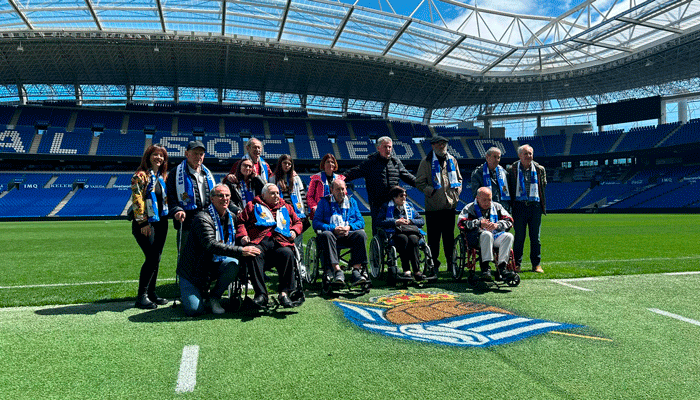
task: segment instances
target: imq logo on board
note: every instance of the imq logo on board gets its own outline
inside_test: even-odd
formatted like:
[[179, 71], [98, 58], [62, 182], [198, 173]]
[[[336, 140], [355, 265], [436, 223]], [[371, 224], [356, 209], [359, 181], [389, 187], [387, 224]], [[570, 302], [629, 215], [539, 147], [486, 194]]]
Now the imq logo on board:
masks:
[[570, 329], [580, 327], [575, 325], [525, 317], [515, 315], [508, 311], [493, 306], [456, 300], [456, 296], [448, 293], [418, 293], [402, 292], [370, 299], [370, 303], [365, 304], [338, 300], [334, 302], [344, 313], [345, 317], [358, 326], [369, 331], [392, 337], [423, 342], [464, 347], [485, 347], [509, 343], [529, 337], [557, 330]]

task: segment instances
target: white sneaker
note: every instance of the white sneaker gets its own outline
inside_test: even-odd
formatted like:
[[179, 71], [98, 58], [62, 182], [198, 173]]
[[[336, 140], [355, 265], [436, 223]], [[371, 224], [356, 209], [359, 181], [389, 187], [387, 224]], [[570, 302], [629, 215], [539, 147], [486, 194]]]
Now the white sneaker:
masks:
[[212, 311], [213, 314], [217, 314], [218, 315], [223, 314], [225, 313], [225, 309], [221, 306], [219, 300], [217, 299], [210, 299], [210, 303]]

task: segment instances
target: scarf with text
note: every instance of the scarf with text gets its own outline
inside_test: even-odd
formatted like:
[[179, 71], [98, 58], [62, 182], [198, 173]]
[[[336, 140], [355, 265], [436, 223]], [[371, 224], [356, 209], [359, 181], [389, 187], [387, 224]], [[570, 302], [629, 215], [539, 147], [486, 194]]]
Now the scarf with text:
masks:
[[[197, 183], [192, 181], [192, 179], [188, 173], [188, 166], [185, 159], [181, 164], [179, 164], [176, 170], [176, 191], [178, 200], [183, 209], [188, 210], [193, 210], [197, 208], [197, 203], [195, 198], [194, 185]], [[210, 191], [214, 189], [215, 183], [213, 177], [209, 170], [203, 165], [200, 167], [206, 176], [207, 183]]]
[[[508, 186], [506, 182], [506, 173], [505, 169], [498, 165], [497, 165], [495, 170], [499, 187], [500, 193], [500, 201], [510, 201], [510, 196]], [[492, 190], [493, 192], [490, 170], [488, 166], [488, 163], [484, 163], [483, 168], [483, 176], [484, 186]]]
[[[233, 231], [234, 224], [233, 219], [231, 213], [226, 210], [226, 217], [228, 217], [227, 231], [227, 235], [225, 235], [222, 222], [218, 212], [215, 208], [213, 204], [209, 204], [208, 211], [214, 222], [216, 228], [215, 233], [217, 242], [221, 242], [229, 245], [233, 245], [233, 239], [235, 235]], [[216, 262], [222, 261], [227, 257], [223, 256], [213, 255], [212, 260]]]
[[[261, 175], [265, 183], [266, 182], [267, 184], [269, 176], [268, 171], [269, 167], [265, 160], [260, 156], [257, 164], [260, 170], [259, 175]], [[252, 162], [251, 156], [247, 154], [246, 153], [245, 158], [251, 160]]]
[[[150, 170], [150, 177], [149, 182], [146, 188], [148, 195], [145, 202], [148, 219], [149, 222], [159, 222], [161, 217], [167, 216], [169, 211], [167, 201], [166, 185], [160, 173], [155, 174], [153, 170]], [[160, 185], [162, 191], [163, 205], [162, 210], [158, 211], [158, 206], [157, 197], [155, 191], [155, 187], [156, 183]]]
[[285, 207], [281, 207], [277, 212], [275, 217], [269, 207], [261, 203], [255, 203], [255, 212], [256, 220], [255, 225], [265, 227], [275, 226], [274, 230], [286, 237], [291, 237], [291, 218], [288, 209]]
[[535, 166], [531, 162], [530, 169], [530, 187], [529, 192], [526, 196], [524, 193], [525, 183], [522, 169], [520, 167], [520, 161], [518, 161], [517, 164], [518, 177], [516, 189], [516, 200], [523, 201], [530, 201], [539, 202], [540, 200], [538, 186], [538, 177], [537, 172]]
[[[494, 223], [498, 223], [498, 215], [494, 203], [492, 202], [489, 214], [489, 220]], [[479, 220], [483, 218], [481, 209], [478, 203], [475, 198], [474, 205], [475, 213]], [[504, 232], [504, 231], [495, 232], [494, 230], [493, 235], [494, 240]]]
[[[442, 185], [440, 184], [441, 176], [441, 172], [440, 163], [438, 158], [435, 152], [433, 151], [432, 163], [431, 164], [431, 169], [433, 180], [433, 186], [436, 190], [442, 188]], [[456, 169], [454, 162], [452, 158], [446, 155], [446, 160], [448, 177], [449, 183], [451, 188], [459, 188], [460, 184], [458, 180]]]

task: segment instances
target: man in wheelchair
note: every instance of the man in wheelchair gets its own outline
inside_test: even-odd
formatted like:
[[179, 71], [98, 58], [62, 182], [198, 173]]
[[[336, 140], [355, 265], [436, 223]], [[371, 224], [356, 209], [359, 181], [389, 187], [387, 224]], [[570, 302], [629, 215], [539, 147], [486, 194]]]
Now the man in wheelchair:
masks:
[[317, 236], [317, 243], [323, 255], [322, 261], [325, 273], [334, 286], [345, 286], [344, 272], [341, 268], [338, 253], [338, 246], [350, 249], [351, 255], [348, 265], [352, 266], [351, 281], [351, 287], [368, 283], [369, 277], [362, 267], [367, 264], [367, 255], [366, 248], [367, 236], [364, 230], [365, 223], [357, 204], [356, 200], [347, 196], [347, 190], [345, 182], [340, 179], [336, 179], [330, 185], [331, 195], [321, 198], [318, 204], [313, 220], [313, 229], [319, 232]]
[[507, 264], [514, 239], [512, 234], [508, 232], [513, 225], [513, 219], [503, 206], [496, 202], [492, 202], [492, 191], [485, 186], [478, 189], [475, 201], [464, 207], [458, 218], [458, 227], [466, 232], [467, 242], [469, 247], [480, 249], [481, 260], [480, 267], [482, 274], [481, 279], [486, 282], [493, 282], [493, 278], [489, 264], [494, 259], [493, 248], [498, 249], [497, 269], [504, 281], [514, 279], [515, 273], [507, 268]]
[[302, 231], [302, 222], [295, 213], [292, 205], [288, 204], [280, 197], [279, 188], [274, 184], [268, 183], [263, 187], [261, 195], [256, 197], [246, 205], [240, 215], [236, 228], [236, 236], [243, 246], [254, 246], [260, 249], [261, 253], [254, 257], [248, 257], [243, 260], [244, 266], [250, 271], [252, 285], [255, 292], [253, 303], [259, 307], [265, 307], [268, 303], [268, 295], [264, 275], [264, 266], [275, 266], [279, 275], [278, 298], [279, 304], [286, 308], [295, 306], [288, 295], [296, 289], [294, 240]]

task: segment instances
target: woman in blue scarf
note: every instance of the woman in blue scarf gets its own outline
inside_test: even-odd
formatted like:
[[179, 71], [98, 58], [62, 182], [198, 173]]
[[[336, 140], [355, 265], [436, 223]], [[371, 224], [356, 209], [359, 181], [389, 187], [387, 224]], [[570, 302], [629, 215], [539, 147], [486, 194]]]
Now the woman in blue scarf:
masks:
[[403, 271], [398, 277], [401, 279], [414, 279], [419, 282], [425, 278], [420, 270], [419, 263], [419, 244], [424, 233], [419, 229], [424, 225], [424, 221], [421, 216], [412, 206], [407, 200], [407, 193], [401, 186], [393, 186], [389, 193], [392, 199], [381, 207], [378, 216], [384, 218], [379, 223], [379, 227], [383, 228], [387, 233], [388, 237], [391, 238], [401, 260]]
[[132, 221], [132, 233], [145, 256], [145, 260], [141, 267], [137, 298], [135, 306], [144, 309], [154, 309], [159, 305], [164, 305], [168, 303], [166, 299], [158, 297], [155, 292], [156, 282], [162, 252], [167, 237], [168, 225], [167, 221], [168, 209], [165, 180], [167, 176], [168, 166], [168, 157], [166, 149], [157, 143], [148, 147], [142, 156], [141, 163], [131, 180], [132, 204], [129, 216]]

